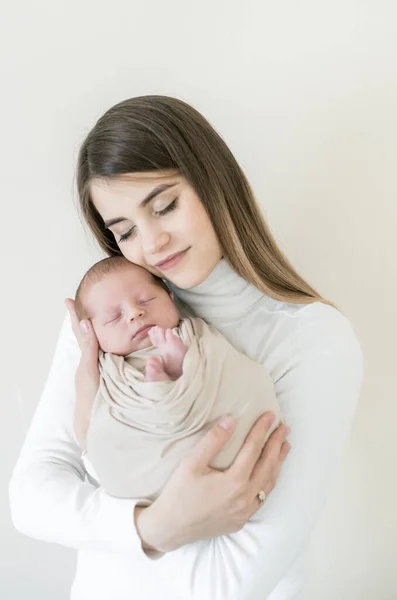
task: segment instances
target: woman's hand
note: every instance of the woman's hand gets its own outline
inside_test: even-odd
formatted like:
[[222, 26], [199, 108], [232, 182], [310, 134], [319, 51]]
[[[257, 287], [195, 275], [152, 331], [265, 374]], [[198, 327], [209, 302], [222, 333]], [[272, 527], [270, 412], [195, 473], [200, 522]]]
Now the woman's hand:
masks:
[[223, 472], [208, 466], [232, 435], [234, 427], [234, 421], [229, 417], [219, 422], [202, 437], [189, 456], [185, 458], [173, 474], [160, 495], [153, 504], [145, 508], [139, 507], [135, 508], [135, 522], [144, 548], [167, 552], [194, 541], [225, 535], [240, 530], [261, 505], [256, 494], [262, 489], [268, 495], [275, 485], [281, 466], [291, 447], [285, 439], [290, 430], [284, 425], [280, 425], [272, 434], [263, 447], [263, 440], [275, 417], [272, 413], [265, 413], [255, 424], [248, 435], [244, 444], [231, 466]]
[[76, 393], [76, 400], [74, 420], [74, 426], [76, 437], [81, 447], [85, 449], [85, 442], [91, 415], [91, 411], [94, 400], [99, 387], [99, 378], [98, 355], [99, 347], [97, 339], [90, 320], [85, 320], [80, 323], [75, 312], [73, 299], [67, 298], [65, 303], [70, 315], [73, 330], [78, 342], [81, 352], [81, 359], [75, 375]]

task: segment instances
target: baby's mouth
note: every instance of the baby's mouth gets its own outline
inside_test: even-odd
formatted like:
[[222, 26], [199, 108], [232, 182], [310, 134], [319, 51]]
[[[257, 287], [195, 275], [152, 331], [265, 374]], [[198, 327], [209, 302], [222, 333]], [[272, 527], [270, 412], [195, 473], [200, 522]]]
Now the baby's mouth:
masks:
[[147, 326], [142, 327], [136, 331], [132, 338], [132, 340], [139, 340], [144, 338], [147, 337], [149, 330], [154, 326], [152, 325], [145, 325]]

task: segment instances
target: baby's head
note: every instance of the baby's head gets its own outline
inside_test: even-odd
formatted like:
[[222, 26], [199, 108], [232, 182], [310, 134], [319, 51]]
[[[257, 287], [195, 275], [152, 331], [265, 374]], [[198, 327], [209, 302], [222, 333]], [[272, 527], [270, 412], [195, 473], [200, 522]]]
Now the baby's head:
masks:
[[122, 256], [117, 256], [104, 259], [93, 265], [84, 276], [77, 290], [75, 298], [75, 308], [78, 319], [90, 319], [98, 339], [99, 345], [104, 352], [125, 356], [135, 351], [152, 346], [148, 334], [151, 326], [157, 325], [163, 328], [173, 328], [178, 325], [180, 316], [173, 302], [173, 294], [166, 287], [162, 280], [156, 277], [143, 268], [133, 264]]

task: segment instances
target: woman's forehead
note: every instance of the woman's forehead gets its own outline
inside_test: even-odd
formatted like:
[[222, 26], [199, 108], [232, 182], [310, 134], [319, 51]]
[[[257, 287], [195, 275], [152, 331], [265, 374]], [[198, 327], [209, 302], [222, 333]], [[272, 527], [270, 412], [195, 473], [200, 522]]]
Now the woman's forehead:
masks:
[[91, 196], [95, 206], [105, 220], [107, 215], [116, 205], [138, 206], [147, 195], [155, 188], [162, 185], [167, 186], [179, 183], [182, 179], [181, 175], [174, 172], [137, 173], [127, 174], [116, 178], [100, 179], [94, 179], [90, 185]]
[[140, 183], [144, 184], [166, 179], [180, 175], [179, 171], [175, 169], [169, 169], [165, 170], [157, 170], [145, 172], [141, 172], [125, 173], [117, 176], [113, 179], [117, 180], [123, 180], [138, 184]]
[[181, 174], [175, 170], [168, 170], [166, 171], [159, 171], [136, 173], [126, 173], [115, 177], [103, 178], [95, 178], [91, 181], [90, 188], [91, 190], [100, 189], [120, 191], [125, 190], [144, 189], [156, 185], [160, 182], [177, 181], [181, 180], [182, 178]]

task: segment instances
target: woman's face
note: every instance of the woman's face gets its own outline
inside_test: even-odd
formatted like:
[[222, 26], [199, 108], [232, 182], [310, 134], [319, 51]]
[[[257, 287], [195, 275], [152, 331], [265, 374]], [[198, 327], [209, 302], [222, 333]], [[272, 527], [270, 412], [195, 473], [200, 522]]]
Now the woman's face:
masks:
[[145, 268], [152, 273], [170, 281], [175, 285], [183, 289], [192, 288], [206, 279], [222, 256], [221, 248], [209, 217], [196, 193], [189, 183], [176, 171], [162, 171], [158, 172], [126, 174], [117, 179], [95, 180], [91, 183], [91, 194], [94, 204], [104, 221], [106, 226], [113, 234], [123, 255], [132, 262]]

